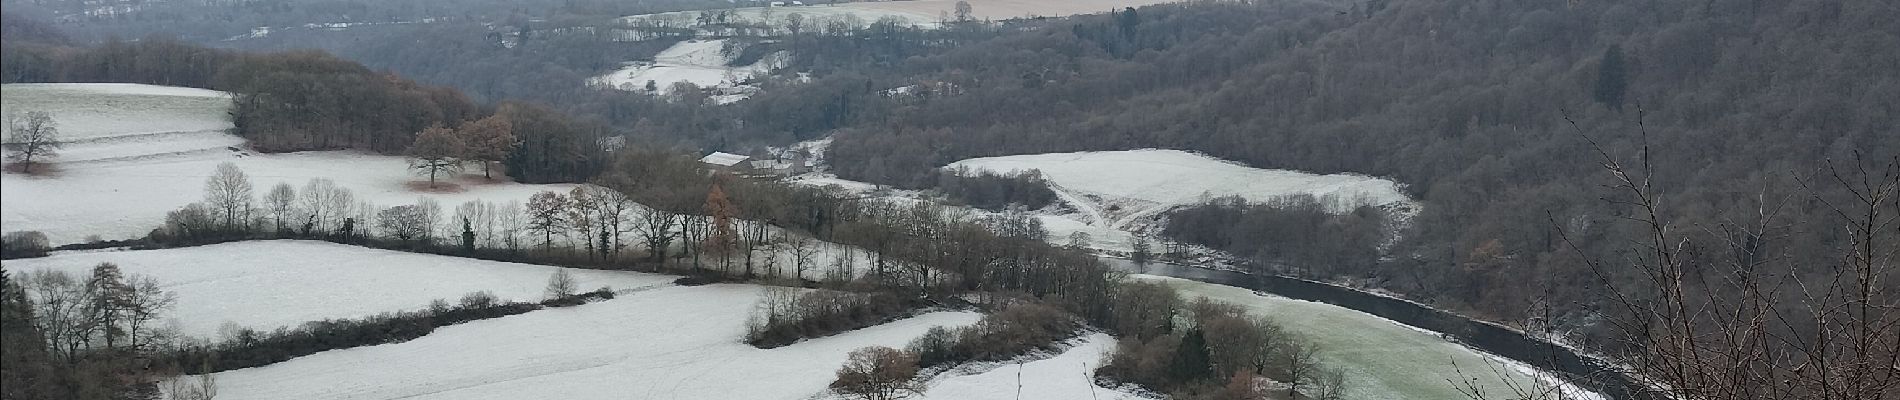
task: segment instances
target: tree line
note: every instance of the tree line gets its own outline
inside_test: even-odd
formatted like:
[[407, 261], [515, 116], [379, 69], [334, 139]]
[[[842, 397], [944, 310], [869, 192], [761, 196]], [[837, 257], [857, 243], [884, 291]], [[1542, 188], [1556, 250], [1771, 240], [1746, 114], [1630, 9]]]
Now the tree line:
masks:
[[[505, 121], [513, 140], [492, 135], [478, 139], [477, 154], [458, 154], [453, 158], [506, 163], [513, 178], [526, 182], [582, 181], [592, 176], [606, 160], [599, 146], [600, 128], [533, 104], [506, 102], [487, 107], [475, 103], [455, 89], [420, 84], [366, 68], [359, 64], [314, 51], [255, 54], [212, 49], [156, 37], [136, 42], [111, 41], [95, 47], [77, 48], [31, 43], [10, 43], [6, 48], [8, 61], [2, 66], [5, 82], [127, 82], [207, 88], [234, 93], [233, 133], [247, 139], [251, 148], [266, 152], [357, 149], [386, 154], [402, 154], [415, 145], [417, 136], [432, 126], [482, 128], [482, 132], [500, 132], [499, 121]], [[479, 120], [488, 125], [468, 125]]]
[[[179, 337], [158, 322], [175, 301], [175, 296], [161, 287], [153, 278], [129, 274], [112, 263], [100, 263], [81, 276], [58, 270], [38, 270], [24, 275], [0, 269], [0, 339], [0, 362], [7, 367], [0, 372], [4, 385], [0, 390], [8, 398], [122, 399], [129, 395], [157, 396], [158, 387], [149, 383], [178, 373], [180, 366], [146, 362], [174, 346]], [[176, 387], [200, 392], [216, 389], [180, 381]]]

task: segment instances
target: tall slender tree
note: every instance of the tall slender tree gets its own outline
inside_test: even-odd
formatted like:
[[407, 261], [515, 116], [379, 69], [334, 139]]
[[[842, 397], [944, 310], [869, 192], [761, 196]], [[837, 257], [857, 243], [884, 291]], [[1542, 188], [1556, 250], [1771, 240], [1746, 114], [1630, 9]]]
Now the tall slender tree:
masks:
[[733, 219], [736, 212], [733, 204], [719, 183], [715, 183], [710, 189], [706, 199], [705, 210], [711, 218], [710, 233], [701, 247], [708, 253], [721, 256], [726, 267], [730, 266], [730, 253], [735, 249], [738, 239], [733, 223]]
[[247, 175], [232, 162], [220, 163], [212, 176], [207, 179], [205, 190], [205, 203], [218, 213], [218, 218], [223, 229], [227, 230], [235, 230], [247, 223], [253, 204], [253, 185]]
[[271, 188], [264, 197], [264, 206], [272, 219], [277, 232], [282, 233], [287, 231], [286, 220], [293, 218], [296, 213], [296, 207], [297, 199], [295, 190], [288, 182], [281, 182]]
[[544, 237], [543, 246], [544, 250], [551, 248], [553, 234], [563, 231], [568, 220], [566, 214], [569, 207], [569, 201], [566, 196], [557, 192], [545, 191], [533, 195], [527, 204], [527, 211], [529, 218], [527, 229], [531, 232], [538, 232]]

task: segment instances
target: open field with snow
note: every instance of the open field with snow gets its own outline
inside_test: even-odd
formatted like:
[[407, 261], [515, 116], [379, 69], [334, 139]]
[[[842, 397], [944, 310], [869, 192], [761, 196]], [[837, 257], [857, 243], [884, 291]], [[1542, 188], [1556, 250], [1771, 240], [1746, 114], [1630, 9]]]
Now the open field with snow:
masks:
[[[589, 79], [590, 84], [628, 91], [644, 91], [647, 82], [651, 81], [655, 83], [656, 94], [670, 94], [675, 83], [686, 82], [704, 88], [734, 88], [754, 76], [767, 73], [779, 66], [785, 56], [781, 53], [767, 56], [751, 65], [739, 66], [727, 66], [734, 58], [722, 52], [726, 39], [682, 41], [657, 54], [652, 62], [634, 62], [616, 71]], [[719, 97], [721, 103], [735, 101], [744, 97]]]
[[538, 398], [584, 399], [607, 398], [671, 399], [804, 399], [823, 392], [850, 350], [873, 345], [900, 347], [932, 326], [962, 326], [975, 322], [979, 315], [966, 312], [938, 312], [770, 350], [757, 349], [741, 342], [745, 319], [764, 289], [749, 285], [713, 285], [698, 287], [665, 287], [576, 307], [544, 310], [442, 328], [424, 337], [407, 342], [325, 352], [269, 366], [218, 373], [221, 399], [515, 399]]
[[571, 190], [573, 185], [527, 185], [483, 180], [475, 173], [445, 179], [462, 189], [451, 193], [418, 193], [406, 185], [426, 178], [411, 175], [403, 158], [347, 151], [259, 154], [243, 149], [243, 139], [223, 132], [231, 126], [227, 116], [231, 100], [220, 92], [197, 89], [117, 84], [11, 84], [0, 87], [7, 110], [47, 110], [70, 142], [50, 164], [53, 174], [34, 176], [10, 173], [0, 177], [0, 225], [7, 231], [41, 230], [55, 245], [82, 241], [88, 234], [107, 239], [137, 238], [162, 224], [166, 213], [202, 198], [202, 185], [220, 163], [233, 162], [249, 175], [259, 196], [281, 181], [300, 189], [311, 178], [327, 178], [354, 192], [355, 198], [383, 206], [414, 203], [420, 197], [434, 198], [446, 208], [474, 199], [500, 203], [524, 200], [542, 190]]
[[1163, 212], [1177, 206], [1194, 204], [1207, 197], [1238, 196], [1254, 201], [1264, 201], [1277, 197], [1303, 194], [1330, 200], [1336, 211], [1344, 211], [1360, 205], [1384, 205], [1411, 202], [1395, 182], [1367, 176], [1342, 174], [1322, 175], [1294, 171], [1259, 169], [1194, 153], [1176, 150], [1145, 149], [1141, 150], [1037, 154], [967, 159], [950, 164], [947, 168], [961, 167], [1005, 173], [1038, 169], [1053, 185], [1065, 202], [1080, 203], [1093, 220], [1085, 222], [1119, 228], [1141, 218]]
[[223, 92], [202, 89], [133, 84], [102, 83], [98, 84], [0, 84], [0, 106], [8, 113], [24, 113], [30, 111], [45, 111], [57, 122], [63, 139], [77, 143], [113, 137], [186, 132], [219, 132], [233, 127], [226, 114], [230, 105], [230, 96]]
[[1094, 372], [1101, 364], [1104, 356], [1114, 351], [1116, 343], [1114, 337], [1101, 333], [1093, 333], [1080, 338], [1072, 347], [1052, 357], [1018, 364], [987, 364], [988, 370], [972, 373], [965, 373], [955, 370], [939, 375], [931, 381], [923, 397], [929, 399], [993, 400], [1035, 399], [1058, 400], [1139, 399], [1145, 398], [1127, 393], [1095, 386], [1093, 382]]
[[[3, 263], [9, 271], [23, 272], [44, 269], [62, 270], [83, 277], [99, 262], [117, 263], [126, 273], [150, 276], [178, 297], [176, 307], [166, 314], [185, 335], [216, 339], [220, 325], [228, 322], [262, 331], [328, 318], [354, 318], [392, 311], [425, 309], [434, 298], [454, 302], [468, 292], [489, 291], [501, 299], [539, 301], [554, 267], [382, 250], [314, 241], [275, 240], [253, 241], [159, 250], [65, 253], [42, 258], [8, 260]], [[676, 277], [643, 273], [571, 269], [582, 291], [607, 286], [620, 290], [667, 284]]]
[[[783, 27], [789, 15], [801, 14], [807, 26], [823, 26], [822, 21], [854, 18], [862, 24], [868, 24], [886, 17], [897, 18], [916, 26], [936, 26], [937, 11], [922, 13], [855, 6], [861, 2], [833, 5], [785, 7], [745, 7], [729, 9], [735, 18], [756, 22], [763, 21], [774, 26]], [[627, 25], [675, 28], [691, 28], [700, 26], [698, 19], [702, 11], [677, 11], [662, 13], [633, 15], [620, 18], [620, 22]]]
[[[1124, 8], [1174, 2], [1169, 0], [963, 0], [971, 4], [972, 18], [996, 20], [1031, 17], [1058, 17], [1082, 14], [1103, 13]], [[940, 12], [953, 12], [957, 0], [910, 0], [905, 1], [871, 2], [858, 2], [839, 5], [870, 10], [875, 10], [908, 15], [925, 15], [927, 20], [934, 21]]]
[[[864, 1], [822, 5], [823, 0], [805, 2], [812, 5], [781, 7], [746, 7], [731, 9], [735, 16], [750, 21], [763, 21], [776, 26], [783, 26], [788, 15], [801, 13], [811, 27], [824, 24], [808, 22], [829, 19], [852, 17], [864, 24], [875, 22], [882, 18], [898, 18], [914, 26], [936, 27], [941, 19], [953, 14], [957, 0]], [[986, 20], [1000, 20], [1017, 18], [1058, 17], [1082, 14], [1103, 13], [1124, 8], [1173, 2], [1169, 0], [964, 0], [971, 4], [971, 18]], [[628, 24], [680, 28], [696, 26], [700, 10], [624, 16], [621, 21]]]
[[[1320, 358], [1334, 368], [1344, 368], [1347, 374], [1348, 399], [1467, 399], [1447, 380], [1458, 381], [1474, 378], [1495, 398], [1508, 395], [1505, 378], [1522, 387], [1531, 387], [1537, 379], [1549, 378], [1532, 376], [1535, 370], [1446, 340], [1434, 333], [1335, 305], [1254, 294], [1246, 289], [1181, 279], [1137, 274], [1135, 278], [1164, 282], [1176, 288], [1187, 298], [1201, 297], [1241, 305], [1254, 314], [1278, 323], [1291, 332], [1304, 335], [1321, 346]], [[1461, 377], [1455, 369], [1462, 369], [1466, 376]]]

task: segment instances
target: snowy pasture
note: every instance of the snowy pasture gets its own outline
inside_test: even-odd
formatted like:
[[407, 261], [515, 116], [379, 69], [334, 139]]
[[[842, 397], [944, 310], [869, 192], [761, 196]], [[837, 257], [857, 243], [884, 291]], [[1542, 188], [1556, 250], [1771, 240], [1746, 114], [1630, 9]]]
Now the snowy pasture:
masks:
[[205, 89], [117, 83], [97, 83], [93, 84], [0, 84], [0, 106], [8, 113], [23, 113], [29, 111], [45, 111], [58, 123], [63, 138], [76, 144], [113, 137], [173, 133], [202, 132], [221, 132], [232, 127], [227, 115], [231, 100], [227, 93]]
[[[971, 17], [977, 19], [999, 20], [1016, 18], [1057, 17], [1084, 14], [1103, 13], [1124, 8], [1174, 2], [1169, 0], [964, 0], [971, 5]], [[927, 21], [934, 21], [943, 14], [954, 12], [956, 0], [913, 0], [909, 1], [874, 2], [857, 2], [840, 5], [903, 15], [923, 15]]]
[[[589, 79], [590, 84], [628, 91], [643, 91], [647, 82], [654, 82], [657, 94], [670, 94], [675, 83], [685, 82], [704, 88], [736, 88], [744, 81], [778, 68], [785, 56], [781, 53], [769, 55], [751, 65], [741, 66], [728, 66], [734, 58], [723, 51], [726, 44], [726, 39], [682, 41], [658, 53], [653, 62], [634, 62], [616, 71]], [[745, 96], [723, 96], [718, 98], [721, 103], [735, 101]]]
[[955, 370], [936, 376], [929, 384], [922, 398], [933, 399], [984, 400], [1042, 399], [1058, 400], [1143, 399], [1132, 394], [1096, 386], [1093, 381], [1096, 368], [1100, 367], [1104, 356], [1115, 351], [1116, 339], [1104, 333], [1092, 333], [1076, 341], [1072, 347], [1052, 357], [1016, 364], [987, 364], [993, 369], [967, 374]]
[[199, 89], [120, 84], [8, 84], [0, 87], [8, 112], [33, 110], [49, 112], [69, 143], [49, 165], [50, 174], [32, 176], [8, 173], [0, 178], [0, 223], [6, 231], [42, 231], [55, 244], [76, 243], [93, 234], [105, 239], [139, 238], [162, 224], [166, 213], [202, 198], [204, 182], [220, 163], [233, 162], [251, 177], [258, 197], [281, 181], [299, 189], [312, 178], [326, 178], [353, 192], [356, 199], [385, 207], [416, 202], [421, 197], [433, 198], [446, 208], [477, 199], [498, 203], [524, 200], [542, 190], [568, 191], [573, 185], [528, 185], [481, 179], [477, 171], [444, 179], [459, 190], [423, 193], [410, 189], [410, 183], [427, 179], [412, 175], [403, 158], [348, 151], [259, 154], [243, 149], [244, 139], [228, 134], [230, 98], [224, 93]]
[[[1136, 279], [1163, 282], [1179, 290], [1182, 296], [1190, 299], [1200, 297], [1240, 305], [1255, 315], [1278, 323], [1289, 331], [1303, 335], [1321, 346], [1320, 358], [1331, 367], [1343, 368], [1347, 376], [1347, 399], [1466, 399], [1451, 382], [1473, 380], [1485, 390], [1490, 398], [1503, 398], [1511, 394], [1505, 380], [1524, 388], [1535, 387], [1540, 382], [1562, 383], [1537, 369], [1445, 340], [1439, 334], [1335, 305], [1255, 294], [1247, 289], [1175, 278], [1135, 274]], [[1578, 398], [1593, 398], [1597, 394], [1567, 387]]]
[[[801, 14], [809, 26], [823, 26], [817, 22], [828, 19], [853, 18], [865, 24], [891, 17], [914, 26], [930, 28], [938, 26], [940, 21], [952, 17], [958, 0], [858, 1], [824, 5], [822, 0], [805, 2], [808, 6], [746, 7], [730, 9], [734, 17], [750, 21], [761, 21], [769, 25], [783, 27], [791, 14]], [[980, 20], [1001, 20], [1017, 18], [1056, 17], [1107, 12], [1124, 8], [1172, 2], [1171, 0], [966, 0], [971, 6], [971, 17]], [[677, 28], [695, 27], [701, 11], [680, 11], [628, 16], [621, 19], [624, 24]]]
[[[241, 242], [175, 249], [68, 253], [41, 258], [8, 260], [4, 264], [9, 271], [24, 272], [46, 269], [65, 271], [83, 277], [98, 263], [109, 262], [119, 265], [125, 273], [153, 277], [164, 289], [177, 295], [177, 305], [165, 315], [176, 321], [182, 335], [217, 339], [219, 327], [227, 322], [262, 331], [329, 318], [355, 318], [393, 311], [425, 309], [434, 298], [454, 302], [469, 292], [488, 291], [503, 300], [540, 301], [548, 278], [557, 270], [549, 266], [501, 262], [374, 249], [315, 241], [276, 240]], [[607, 286], [622, 290], [666, 284], [676, 277], [641, 273], [571, 269], [582, 291]]]
[[[915, 26], [934, 26], [937, 18], [937, 11], [922, 13], [861, 7], [856, 2], [838, 5], [781, 7], [744, 7], [725, 10], [705, 10], [709, 11], [731, 11], [734, 18], [756, 22], [762, 22], [777, 27], [783, 27], [791, 14], [800, 14], [807, 26], [822, 26], [821, 20], [854, 19], [865, 24], [877, 21], [881, 18], [896, 18]], [[699, 19], [702, 11], [677, 11], [662, 13], [633, 15], [620, 18], [620, 22], [627, 25], [675, 28], [694, 28], [700, 26]]]
[[220, 399], [522, 399], [526, 398], [757, 399], [803, 399], [822, 394], [850, 350], [868, 346], [900, 347], [934, 326], [963, 326], [976, 322], [978, 314], [965, 312], [937, 312], [773, 349], [757, 349], [742, 342], [744, 323], [764, 288], [750, 285], [715, 285], [698, 287], [663, 287], [577, 307], [551, 309], [445, 327], [413, 341], [325, 352], [267, 366], [219, 373]]
[[1295, 171], [1262, 169], [1179, 150], [1146, 149], [1142, 150], [1038, 154], [967, 159], [950, 164], [947, 168], [966, 167], [972, 170], [1004, 173], [1038, 169], [1064, 201], [1083, 208], [1089, 224], [1121, 228], [1143, 217], [1155, 215], [1177, 206], [1194, 204], [1208, 197], [1239, 196], [1252, 201], [1263, 201], [1290, 195], [1310, 195], [1330, 202], [1335, 211], [1344, 211], [1360, 205], [1377, 206], [1411, 202], [1395, 182], [1367, 176], [1344, 174], [1320, 175]]

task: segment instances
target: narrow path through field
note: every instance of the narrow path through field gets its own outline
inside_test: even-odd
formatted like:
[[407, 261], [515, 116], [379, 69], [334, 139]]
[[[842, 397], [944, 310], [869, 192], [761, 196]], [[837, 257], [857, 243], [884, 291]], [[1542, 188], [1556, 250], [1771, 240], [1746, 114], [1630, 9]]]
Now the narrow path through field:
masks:
[[1047, 184], [1057, 197], [1074, 207], [1080, 212], [1088, 215], [1090, 221], [1085, 221], [1087, 224], [1095, 226], [1109, 226], [1110, 222], [1096, 205], [1081, 196], [1075, 195], [1059, 185], [1052, 182]]

